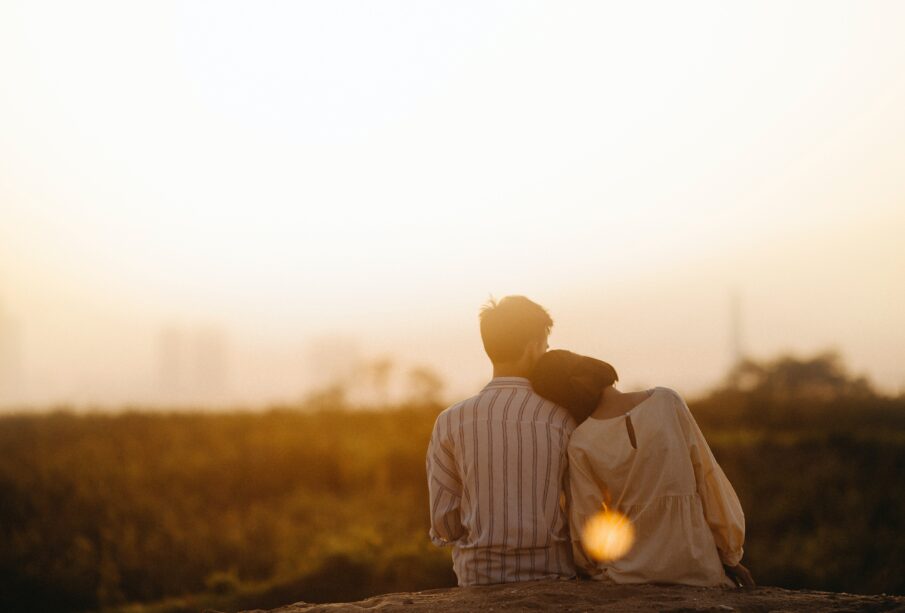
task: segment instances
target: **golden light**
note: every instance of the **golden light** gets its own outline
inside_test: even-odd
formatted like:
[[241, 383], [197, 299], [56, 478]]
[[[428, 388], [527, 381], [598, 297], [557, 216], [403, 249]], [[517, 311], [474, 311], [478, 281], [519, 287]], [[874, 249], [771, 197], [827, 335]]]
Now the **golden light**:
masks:
[[635, 539], [635, 532], [631, 521], [624, 515], [618, 512], [605, 509], [586, 521], [582, 534], [582, 542], [585, 550], [594, 560], [606, 562], [617, 560], [626, 554], [631, 548]]

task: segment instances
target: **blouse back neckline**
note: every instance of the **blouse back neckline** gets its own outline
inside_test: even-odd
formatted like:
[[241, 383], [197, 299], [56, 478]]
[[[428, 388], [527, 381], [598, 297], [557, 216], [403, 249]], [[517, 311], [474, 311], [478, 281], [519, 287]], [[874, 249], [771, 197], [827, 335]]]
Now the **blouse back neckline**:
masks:
[[596, 418], [592, 416], [589, 416], [586, 421], [592, 420], [596, 423], [602, 423], [615, 422], [615, 421], [630, 415], [654, 397], [660, 386], [648, 389], [648, 396], [626, 412], [616, 416], [604, 418]]

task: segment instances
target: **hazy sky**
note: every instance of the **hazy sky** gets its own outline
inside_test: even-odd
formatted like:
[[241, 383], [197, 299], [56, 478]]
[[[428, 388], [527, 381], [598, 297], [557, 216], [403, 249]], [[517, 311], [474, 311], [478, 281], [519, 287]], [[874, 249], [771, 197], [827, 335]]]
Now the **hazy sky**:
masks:
[[[719, 380], [730, 361], [730, 294], [741, 299], [743, 347], [756, 358], [837, 347], [850, 365], [890, 391], [905, 390], [905, 2], [604, 3], [520, 2], [7, 2], [0, 5], [0, 330], [18, 385], [2, 402], [102, 404], [157, 401], [162, 330], [211, 330], [222, 342], [228, 382], [220, 400], [250, 404], [293, 398], [324, 376], [325, 364], [392, 354], [403, 364], [430, 363], [448, 380], [450, 397], [471, 392], [490, 376], [477, 331], [477, 310], [489, 295], [526, 294], [549, 308], [556, 322], [550, 345], [588, 352], [614, 363], [627, 387], [657, 384], [695, 394]], [[322, 353], [334, 340], [340, 348], [331, 359]]]

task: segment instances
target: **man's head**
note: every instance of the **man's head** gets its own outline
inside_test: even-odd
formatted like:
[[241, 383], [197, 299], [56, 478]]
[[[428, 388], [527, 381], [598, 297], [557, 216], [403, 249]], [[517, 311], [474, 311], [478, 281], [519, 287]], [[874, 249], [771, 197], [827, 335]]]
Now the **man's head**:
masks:
[[480, 329], [485, 351], [495, 367], [507, 365], [530, 371], [540, 357], [547, 349], [547, 339], [553, 324], [551, 317], [544, 308], [523, 296], [506, 296], [498, 302], [492, 299], [480, 310]]

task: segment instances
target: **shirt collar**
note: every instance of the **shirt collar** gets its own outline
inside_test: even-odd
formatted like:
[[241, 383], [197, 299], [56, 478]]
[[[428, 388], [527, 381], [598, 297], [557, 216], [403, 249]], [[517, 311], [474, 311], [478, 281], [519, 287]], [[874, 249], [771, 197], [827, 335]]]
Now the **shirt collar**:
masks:
[[523, 388], [532, 389], [529, 379], [522, 377], [495, 377], [485, 386], [484, 390], [506, 388]]

